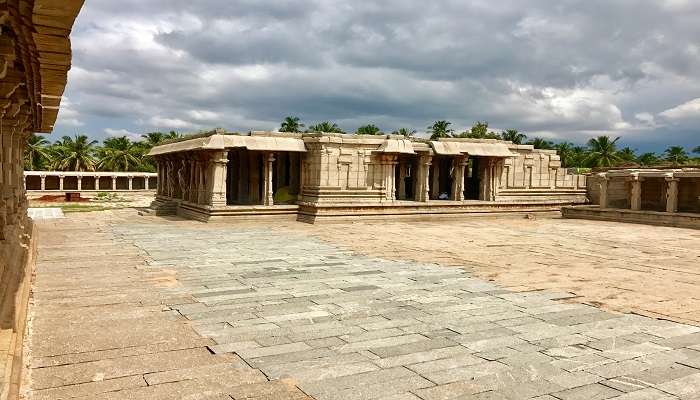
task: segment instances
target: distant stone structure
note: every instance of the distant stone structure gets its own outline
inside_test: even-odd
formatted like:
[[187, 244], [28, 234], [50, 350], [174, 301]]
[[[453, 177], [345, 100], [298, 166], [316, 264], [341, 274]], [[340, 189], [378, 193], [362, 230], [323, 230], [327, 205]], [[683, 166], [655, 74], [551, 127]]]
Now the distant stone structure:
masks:
[[24, 184], [27, 192], [123, 192], [156, 190], [158, 173], [132, 172], [77, 172], [55, 171], [24, 171]]
[[158, 146], [151, 151], [158, 165], [157, 199], [153, 207], [162, 214], [173, 213], [200, 220], [224, 217], [254, 217], [286, 215], [308, 222], [366, 217], [419, 218], [473, 213], [558, 210], [561, 205], [586, 203], [586, 176], [571, 174], [563, 167], [556, 152], [498, 140], [448, 139], [432, 141], [388, 135], [377, 136], [318, 133], [293, 134], [272, 132], [254, 132], [246, 136], [213, 132], [208, 135]]
[[32, 222], [28, 219], [23, 174], [23, 155], [26, 139], [33, 132], [51, 132], [56, 119], [71, 63], [71, 49], [69, 35], [76, 17], [83, 4], [83, 0], [0, 0], [0, 400], [17, 399], [22, 372], [23, 343], [35, 248]]
[[588, 181], [588, 191], [592, 206], [564, 207], [563, 216], [570, 218], [583, 218], [663, 225], [694, 228], [700, 228], [700, 168], [655, 169], [630, 169], [612, 170], [592, 175]]

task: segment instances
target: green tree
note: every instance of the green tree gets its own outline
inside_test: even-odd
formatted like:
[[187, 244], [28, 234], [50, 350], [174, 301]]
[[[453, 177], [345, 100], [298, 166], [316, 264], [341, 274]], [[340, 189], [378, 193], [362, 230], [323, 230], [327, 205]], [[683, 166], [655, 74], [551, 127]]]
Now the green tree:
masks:
[[693, 153], [698, 154], [700, 155], [700, 146], [698, 146], [693, 149]]
[[527, 142], [527, 144], [534, 146], [535, 149], [540, 149], [551, 150], [555, 148], [555, 144], [552, 142], [542, 138], [535, 138]]
[[434, 121], [434, 124], [428, 128], [428, 133], [431, 133], [430, 140], [436, 140], [440, 138], [446, 138], [451, 136], [454, 130], [450, 128], [451, 122], [444, 120]]
[[557, 151], [557, 152], [560, 157], [562, 167], [568, 168], [578, 166], [573, 164], [574, 156], [573, 158], [574, 145], [569, 142], [562, 142], [555, 145], [554, 147]]
[[580, 168], [586, 166], [586, 161], [588, 157], [589, 153], [585, 147], [581, 146], [576, 146], [572, 148], [572, 149], [569, 155], [569, 161], [570, 167], [578, 167]]
[[589, 166], [594, 167], [611, 167], [619, 163], [621, 160], [617, 153], [616, 143], [621, 138], [617, 137], [612, 141], [609, 136], [598, 136], [600, 137], [590, 139], [588, 144], [590, 151], [586, 161]]
[[471, 129], [456, 135], [452, 137], [461, 138], [490, 139], [501, 139], [500, 135], [488, 130], [488, 122], [477, 122]]
[[96, 166], [96, 161], [94, 157], [95, 147], [97, 141], [90, 141], [86, 135], [76, 135], [75, 137], [65, 136], [51, 147], [51, 158], [52, 160], [51, 167], [56, 170], [71, 171], [94, 171]]
[[632, 162], [636, 163], [638, 161], [638, 157], [635, 150], [634, 150], [629, 147], [625, 147], [620, 150], [619, 150], [617, 154], [620, 159], [625, 162]]
[[416, 130], [412, 130], [407, 128], [401, 128], [391, 133], [393, 135], [400, 135], [406, 137], [413, 137], [417, 134]]
[[383, 134], [380, 129], [376, 126], [372, 124], [368, 124], [360, 127], [356, 130], [355, 134], [360, 135], [379, 135]]
[[326, 121], [310, 126], [307, 131], [308, 132], [334, 133], [346, 133], [335, 123], [333, 123]]
[[527, 136], [514, 129], [509, 129], [507, 130], [502, 132], [501, 135], [501, 139], [506, 141], [510, 141], [515, 144], [521, 144], [526, 140]]
[[301, 132], [301, 130], [305, 125], [300, 122], [300, 118], [290, 116], [285, 118], [283, 122], [281, 123], [280, 132], [285, 132], [294, 133]]
[[166, 139], [166, 134], [159, 132], [152, 132], [144, 134], [140, 135], [144, 139], [140, 142], [146, 147], [151, 148], [159, 145], [163, 143]]
[[651, 152], [647, 152], [640, 155], [637, 160], [638, 163], [643, 166], [652, 166], [657, 164], [660, 162], [660, 158], [655, 153]]
[[164, 140], [175, 140], [180, 139], [184, 137], [183, 135], [175, 131], [172, 131], [172, 130], [164, 136]]
[[51, 160], [51, 155], [49, 147], [48, 149], [49, 141], [44, 137], [39, 135], [32, 134], [27, 139], [24, 155], [24, 168], [31, 171], [43, 169]]
[[144, 165], [143, 160], [145, 153], [143, 148], [133, 142], [125, 136], [105, 139], [102, 147], [98, 149], [98, 154], [100, 158], [98, 165], [101, 170], [130, 172], [140, 170]]
[[681, 165], [689, 161], [690, 158], [687, 152], [683, 147], [679, 146], [671, 146], [664, 151], [664, 160], [670, 162], [674, 165]]

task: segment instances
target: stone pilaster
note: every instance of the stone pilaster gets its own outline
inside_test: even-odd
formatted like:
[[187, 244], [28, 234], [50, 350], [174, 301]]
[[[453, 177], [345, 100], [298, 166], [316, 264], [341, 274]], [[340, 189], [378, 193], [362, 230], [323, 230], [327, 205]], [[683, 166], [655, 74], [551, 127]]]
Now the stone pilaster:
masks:
[[274, 153], [270, 152], [264, 152], [263, 155], [263, 205], [273, 205], [274, 203], [273, 196], [274, 198], [273, 187], [273, 171]]
[[228, 151], [217, 151], [212, 153], [209, 162], [209, 179], [211, 191], [209, 205], [215, 207], [222, 207], [227, 205], [226, 184], [228, 157]]
[[642, 192], [642, 180], [638, 176], [634, 176], [630, 178], [631, 189], [630, 187], [630, 210], [637, 211], [641, 210], [641, 206], [642, 200], [641, 202]]
[[678, 201], [679, 183], [680, 179], [672, 177], [666, 177], [665, 179], [667, 184], [666, 195], [666, 212], [670, 213], [674, 213], [678, 212]]
[[608, 203], [608, 192], [609, 180], [606, 174], [598, 174], [599, 182], [599, 207], [602, 209], [608, 208], [609, 204]]
[[451, 200], [458, 201], [464, 201], [464, 187], [465, 169], [468, 163], [468, 157], [464, 156], [459, 157], [455, 157], [453, 161], [454, 174], [452, 187]]
[[430, 171], [432, 156], [428, 154], [420, 155], [419, 159], [416, 183], [415, 194], [415, 200], [421, 202], [425, 202], [429, 201], [430, 197], [429, 195], [430, 191]]

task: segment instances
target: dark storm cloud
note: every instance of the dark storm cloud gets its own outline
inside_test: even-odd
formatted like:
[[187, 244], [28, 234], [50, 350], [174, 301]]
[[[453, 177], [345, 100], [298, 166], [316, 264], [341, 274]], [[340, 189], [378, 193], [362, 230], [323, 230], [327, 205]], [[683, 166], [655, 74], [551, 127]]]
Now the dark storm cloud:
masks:
[[194, 130], [219, 125], [232, 130], [273, 129], [285, 115], [299, 115], [308, 123], [329, 119], [337, 120], [347, 131], [371, 121], [388, 130], [407, 125], [422, 131], [434, 119], [450, 119], [461, 129], [478, 120], [487, 120], [496, 128], [519, 128], [527, 133], [583, 142], [595, 134], [621, 135], [631, 143], [647, 147], [671, 143], [695, 145], [700, 112], [691, 101], [700, 98], [700, 23], [700, 3], [688, 0], [552, 1], [546, 0], [465, 1], [459, 0], [424, 1], [392, 0], [373, 2], [328, 1], [184, 0], [114, 1], [87, 1], [74, 31], [74, 67], [67, 93], [69, 100], [58, 130], [79, 127], [96, 136], [104, 136], [105, 129], [137, 131], [168, 129]]

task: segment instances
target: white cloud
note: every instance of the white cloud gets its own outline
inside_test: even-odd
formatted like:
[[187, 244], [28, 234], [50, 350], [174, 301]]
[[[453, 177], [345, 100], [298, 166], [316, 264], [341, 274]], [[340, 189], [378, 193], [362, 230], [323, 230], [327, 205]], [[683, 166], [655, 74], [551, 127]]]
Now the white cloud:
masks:
[[84, 126], [85, 124], [80, 118], [80, 114], [76, 107], [68, 98], [64, 96], [61, 101], [61, 105], [55, 126], [60, 128], [61, 127], [68, 127], [75, 128]]
[[125, 129], [119, 129], [105, 128], [104, 131], [108, 136], [113, 137], [120, 137], [125, 136], [131, 140], [133, 141], [137, 141], [141, 140], [141, 136], [137, 133], [129, 131]]
[[148, 122], [151, 125], [157, 128], [182, 129], [189, 129], [196, 127], [191, 122], [176, 118], [167, 118], [159, 116], [154, 116], [149, 119]]
[[659, 114], [662, 117], [672, 122], [680, 122], [692, 119], [700, 119], [700, 97], [695, 99], [691, 100], [672, 108], [664, 111]]

